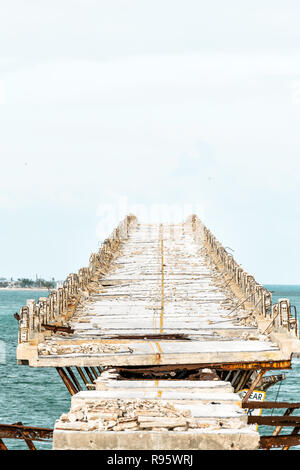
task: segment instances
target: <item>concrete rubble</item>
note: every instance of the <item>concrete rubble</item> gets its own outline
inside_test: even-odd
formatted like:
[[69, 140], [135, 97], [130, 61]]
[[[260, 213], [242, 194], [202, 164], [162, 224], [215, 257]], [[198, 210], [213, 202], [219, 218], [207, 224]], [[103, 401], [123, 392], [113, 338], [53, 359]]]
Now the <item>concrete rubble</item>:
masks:
[[[186, 442], [193, 443], [196, 449], [201, 448], [204, 441], [207, 449], [215, 448], [216, 444], [222, 448], [240, 448], [255, 449], [259, 445], [259, 434], [248, 425], [245, 411], [240, 408], [240, 397], [234, 393], [230, 383], [221, 381], [176, 381], [171, 380], [147, 381], [135, 381], [117, 380], [105, 374], [96, 381], [96, 392], [81, 392], [73, 396], [70, 411], [64, 414], [55, 422], [54, 437], [54, 449], [70, 448], [75, 449], [95, 448], [100, 449], [114, 448], [108, 445], [108, 435], [112, 435], [112, 446], [118, 441], [118, 449], [133, 449], [136, 437], [142, 450], [144, 442], [151, 440], [153, 449], [166, 449], [177, 440], [170, 435], [180, 435], [180, 444], [184, 446]], [[161, 439], [164, 434], [165, 440]]]
[[40, 356], [57, 355], [64, 355], [73, 354], [78, 355], [82, 354], [86, 355], [101, 354], [112, 354], [117, 352], [120, 353], [130, 353], [130, 348], [127, 346], [99, 343], [91, 343], [71, 344], [62, 344], [58, 341], [50, 338], [42, 343], [38, 344], [38, 353]]

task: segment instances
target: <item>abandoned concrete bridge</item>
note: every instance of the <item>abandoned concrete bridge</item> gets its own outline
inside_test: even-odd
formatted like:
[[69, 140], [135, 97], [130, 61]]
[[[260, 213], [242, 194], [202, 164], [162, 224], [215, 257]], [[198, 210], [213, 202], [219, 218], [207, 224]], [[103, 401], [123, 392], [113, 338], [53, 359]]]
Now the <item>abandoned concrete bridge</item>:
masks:
[[[70, 411], [59, 417], [55, 424], [53, 438], [53, 449], [250, 449], [278, 447], [286, 449], [299, 443], [300, 417], [290, 415], [300, 404], [262, 401], [269, 386], [285, 378], [283, 374], [271, 375], [271, 371], [291, 368], [292, 354], [300, 351], [296, 313], [288, 299], [280, 299], [277, 304], [272, 304], [272, 294], [241, 267], [196, 216], [191, 216], [182, 224], [140, 224], [134, 215], [126, 217], [90, 258], [88, 267], [68, 276], [62, 287], [36, 302], [30, 299], [20, 311], [17, 363], [34, 367], [55, 367], [72, 397]], [[246, 415], [249, 408], [257, 410], [279, 408], [285, 411], [283, 416]], [[271, 436], [259, 436], [256, 425], [275, 426]], [[280, 434], [284, 425], [294, 430], [289, 436]]]

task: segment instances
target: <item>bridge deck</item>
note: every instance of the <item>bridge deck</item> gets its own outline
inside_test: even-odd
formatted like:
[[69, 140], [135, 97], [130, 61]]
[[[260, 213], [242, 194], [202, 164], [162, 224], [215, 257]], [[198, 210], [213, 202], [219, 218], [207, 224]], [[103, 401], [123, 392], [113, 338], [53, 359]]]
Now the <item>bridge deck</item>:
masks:
[[107, 365], [112, 366], [170, 364], [210, 364], [231, 362], [276, 361], [286, 359], [276, 344], [270, 341], [269, 337], [258, 332], [253, 306], [246, 303], [239, 306], [244, 297], [239, 297], [231, 288], [230, 279], [220, 272], [209, 256], [203, 240], [196, 241], [190, 224], [172, 225], [136, 225], [131, 231], [128, 239], [122, 243], [106, 275], [100, 276], [97, 287], [87, 299], [79, 304], [69, 323], [73, 330], [73, 334], [57, 333], [45, 337], [38, 345], [38, 355], [31, 357], [30, 366], [64, 366]]
[[213, 381], [178, 381], [174, 380], [158, 381], [141, 381], [109, 380], [104, 379], [103, 374], [96, 382], [96, 391], [81, 392], [72, 397], [70, 412], [62, 416], [56, 421], [54, 433], [54, 449], [87, 449], [91, 448], [104, 449], [206, 449], [256, 449], [259, 443], [259, 436], [254, 427], [247, 424], [247, 416], [240, 406], [240, 397], [233, 390], [229, 382]]
[[281, 299], [273, 306], [271, 294], [240, 266], [194, 215], [184, 223], [175, 225], [140, 225], [134, 216], [128, 216], [102, 245], [98, 252], [91, 255], [89, 266], [69, 275], [63, 286], [36, 303], [30, 299], [20, 312], [17, 357], [19, 363], [37, 367], [55, 367], [72, 397], [70, 413], [64, 413], [56, 423], [54, 431], [54, 449], [83, 449], [256, 449], [259, 445], [259, 436], [254, 427], [250, 426], [241, 407], [251, 403], [253, 393], [262, 399], [268, 387], [284, 378], [284, 374], [264, 376], [266, 370], [290, 368], [292, 353], [300, 351], [296, 318], [291, 315], [289, 299]]

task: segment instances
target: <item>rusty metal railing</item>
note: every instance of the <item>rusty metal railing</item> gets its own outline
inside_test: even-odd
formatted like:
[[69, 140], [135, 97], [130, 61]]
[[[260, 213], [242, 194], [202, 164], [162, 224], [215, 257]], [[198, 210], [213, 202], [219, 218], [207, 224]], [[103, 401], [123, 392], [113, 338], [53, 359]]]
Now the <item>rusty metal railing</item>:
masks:
[[[260, 448], [267, 450], [274, 448], [279, 448], [283, 450], [287, 450], [291, 447], [300, 445], [300, 416], [290, 416], [295, 410], [300, 409], [300, 403], [298, 402], [293, 403], [287, 402], [274, 402], [272, 401], [268, 402], [253, 401], [246, 403], [242, 403], [242, 408], [249, 408], [251, 402], [251, 409], [268, 409], [270, 410], [279, 409], [285, 410], [284, 414], [279, 416], [270, 415], [264, 416], [253, 416], [255, 415], [248, 416], [248, 424], [256, 424], [262, 426], [270, 426], [275, 428], [272, 435], [264, 435], [260, 436]], [[292, 428], [292, 432], [289, 434], [279, 434], [285, 427]]]
[[29, 450], [37, 450], [33, 442], [33, 441], [46, 442], [53, 438], [53, 429], [47, 428], [24, 426], [21, 422], [13, 424], [0, 424], [0, 450], [8, 450], [7, 446], [3, 441], [3, 439], [13, 439], [24, 440]]
[[[71, 315], [79, 301], [81, 294], [89, 293], [93, 288], [97, 274], [105, 271], [119, 246], [124, 239], [128, 238], [130, 225], [136, 221], [136, 216], [130, 215], [125, 218], [113, 232], [102, 244], [98, 252], [91, 254], [88, 267], [79, 269], [78, 274], [71, 273], [64, 282], [62, 287], [51, 291], [48, 297], [41, 297], [37, 303], [35, 300], [28, 300], [27, 305], [22, 307], [19, 314], [14, 315], [19, 322], [19, 332], [18, 343], [25, 343], [35, 338], [37, 334], [46, 329], [55, 329], [55, 322], [59, 322], [63, 317]], [[62, 325], [58, 325], [61, 330]]]
[[[291, 308], [289, 299], [279, 299], [278, 304], [272, 305], [272, 293], [256, 281], [254, 277], [248, 273], [237, 263], [233, 257], [221, 244], [200, 220], [197, 216], [193, 215], [187, 220], [191, 223], [195, 237], [203, 238], [207, 245], [210, 255], [216, 264], [220, 264], [223, 270], [230, 278], [228, 284], [233, 281], [240, 291], [244, 294], [244, 298], [242, 304], [249, 302], [252, 304], [254, 309], [267, 319], [272, 320], [269, 327], [278, 328], [284, 328], [292, 335], [298, 336], [298, 331], [297, 318], [293, 317], [291, 313]], [[279, 309], [279, 314], [276, 313]]]

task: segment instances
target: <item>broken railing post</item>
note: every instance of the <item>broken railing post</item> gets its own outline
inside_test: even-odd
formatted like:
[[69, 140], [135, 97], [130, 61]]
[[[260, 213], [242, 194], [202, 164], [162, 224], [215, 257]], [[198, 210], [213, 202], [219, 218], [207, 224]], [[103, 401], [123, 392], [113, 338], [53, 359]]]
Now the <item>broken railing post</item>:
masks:
[[[291, 314], [291, 309], [289, 299], [280, 299], [277, 308], [272, 307], [272, 294], [265, 288], [256, 281], [254, 277], [242, 269], [236, 262], [231, 254], [227, 252], [224, 248], [202, 222], [194, 214], [187, 219], [186, 223], [190, 224], [196, 240], [203, 237], [208, 247], [208, 251], [216, 263], [221, 263], [224, 270], [234, 281], [237, 287], [244, 293], [247, 299], [259, 313], [263, 316], [275, 321], [270, 324], [270, 328], [277, 330], [280, 328], [284, 328], [293, 335], [298, 336], [297, 326], [297, 321]], [[276, 314], [279, 310], [279, 315]]]

